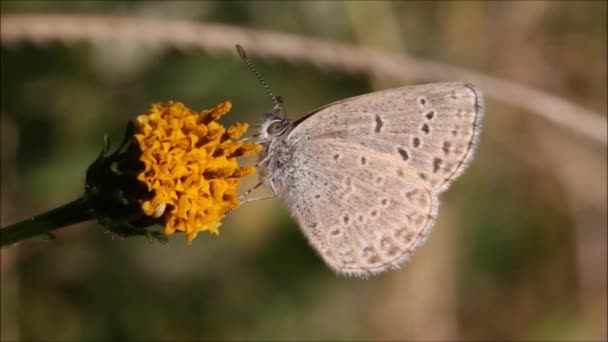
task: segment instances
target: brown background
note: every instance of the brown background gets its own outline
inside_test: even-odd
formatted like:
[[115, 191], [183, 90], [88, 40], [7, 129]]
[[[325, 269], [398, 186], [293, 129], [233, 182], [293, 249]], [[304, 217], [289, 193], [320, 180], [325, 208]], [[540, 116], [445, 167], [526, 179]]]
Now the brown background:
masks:
[[[317, 107], [339, 99], [397, 85], [427, 81], [468, 81], [440, 71], [427, 78], [419, 64], [398, 68], [400, 77], [373, 72], [374, 64], [365, 71], [350, 69], [339, 61], [333, 68], [318, 69], [319, 50], [283, 44], [281, 39], [254, 43], [251, 28], [373, 47], [426, 62], [440, 63], [529, 86], [576, 105], [580, 112], [550, 101], [541, 105], [528, 95], [503, 94], [490, 83], [482, 88], [489, 95], [480, 148], [471, 168], [443, 197], [438, 223], [429, 239], [404, 269], [366, 280], [342, 278], [331, 273], [309, 247], [278, 199], [245, 205], [225, 218], [219, 238], [203, 233], [188, 247], [183, 236], [173, 236], [167, 246], [149, 243], [144, 239], [115, 240], [93, 222], [60, 230], [56, 242], [30, 241], [1, 251], [1, 339], [8, 340], [201, 340], [206, 339], [259, 340], [606, 340], [606, 141], [578, 133], [574, 126], [596, 132], [606, 124], [606, 2], [174, 2], [1, 2], [2, 14], [69, 14], [68, 23], [82, 15], [119, 15], [165, 23], [175, 19], [233, 25], [246, 34], [245, 43], [228, 34], [215, 37], [222, 44], [248, 43], [258, 69], [276, 92], [284, 97], [291, 118], [296, 118]], [[145, 111], [153, 101], [181, 100], [193, 109], [209, 108], [226, 99], [235, 104], [226, 122], [239, 120], [254, 123], [272, 106], [263, 89], [233, 52], [206, 44], [203, 49], [176, 49], [168, 42], [153, 44], [158, 34], [130, 40], [110, 25], [121, 40], [107, 39], [34, 44], [31, 37], [9, 43], [4, 37], [1, 49], [1, 220], [3, 226], [70, 201], [82, 192], [84, 171], [97, 155], [105, 132], [117, 143], [128, 120]], [[521, 106], [534, 106], [565, 119], [561, 125]], [[584, 120], [591, 113], [599, 127]], [[264, 52], [273, 58], [254, 58]], [[289, 64], [281, 55], [294, 57]]]

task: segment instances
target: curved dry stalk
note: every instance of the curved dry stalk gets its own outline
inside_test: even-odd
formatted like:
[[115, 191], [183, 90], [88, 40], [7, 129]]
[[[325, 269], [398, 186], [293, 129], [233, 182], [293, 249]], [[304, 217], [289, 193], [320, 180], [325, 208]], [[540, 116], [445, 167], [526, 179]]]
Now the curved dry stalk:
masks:
[[247, 47], [248, 53], [267, 58], [277, 58], [293, 62], [306, 62], [322, 68], [331, 68], [350, 73], [359, 72], [407, 82], [411, 78], [431, 81], [456, 80], [475, 83], [483, 89], [487, 97], [503, 103], [535, 114], [551, 122], [604, 145], [608, 143], [606, 117], [564, 99], [530, 87], [450, 65], [422, 60], [402, 54], [395, 54], [384, 51], [332, 41], [304, 37], [292, 34], [264, 31], [234, 26], [176, 20], [129, 17], [74, 15], [6, 15], [1, 17], [1, 40], [3, 45], [25, 41], [44, 43], [57, 41], [69, 44], [81, 41], [127, 40], [158, 47], [168, 47], [187, 50], [199, 48], [211, 53], [231, 52], [232, 57], [239, 58], [234, 51], [235, 44], [239, 43]]

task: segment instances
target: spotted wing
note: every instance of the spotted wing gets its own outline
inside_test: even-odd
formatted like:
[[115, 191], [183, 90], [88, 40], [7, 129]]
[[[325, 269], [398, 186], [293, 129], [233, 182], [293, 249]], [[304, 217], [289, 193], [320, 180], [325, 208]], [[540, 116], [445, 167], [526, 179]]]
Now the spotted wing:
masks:
[[407, 260], [415, 248], [425, 240], [434, 223], [439, 200], [428, 184], [416, 176], [416, 172], [396, 155], [379, 153], [364, 146], [333, 138], [319, 138], [297, 146], [294, 156], [294, 173], [287, 177], [280, 195], [297, 221], [308, 240], [327, 264], [338, 273], [357, 276], [369, 276], [390, 269], [398, 267]]
[[417, 177], [427, 183], [438, 192], [446, 190], [449, 186], [463, 171], [470, 162], [478, 141], [484, 109], [482, 93], [475, 86], [463, 83], [438, 83], [398, 88], [376, 92], [340, 101], [321, 108], [297, 121], [288, 138], [292, 144], [302, 144], [306, 140], [324, 139], [329, 138], [359, 145], [381, 153], [386, 153], [396, 157], [411, 168]]

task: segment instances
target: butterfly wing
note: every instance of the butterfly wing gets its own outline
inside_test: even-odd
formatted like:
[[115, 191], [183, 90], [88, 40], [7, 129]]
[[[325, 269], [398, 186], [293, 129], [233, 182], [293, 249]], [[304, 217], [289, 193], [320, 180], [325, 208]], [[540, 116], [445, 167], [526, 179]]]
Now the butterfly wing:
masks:
[[332, 138], [318, 138], [298, 146], [293, 155], [294, 173], [278, 181], [286, 191], [282, 192], [284, 201], [311, 244], [330, 267], [339, 273], [358, 276], [367, 276], [398, 267], [407, 260], [415, 248], [425, 240], [435, 220], [438, 203], [435, 193], [424, 181], [415, 176], [414, 170], [394, 155], [374, 152], [367, 147]]
[[464, 170], [471, 160], [478, 141], [484, 109], [483, 97], [479, 89], [472, 85], [463, 83], [434, 83], [386, 90], [351, 98], [328, 105], [315, 111], [294, 123], [294, 127], [287, 138], [291, 144], [302, 144], [304, 140], [310, 140], [330, 138], [364, 146], [374, 151], [395, 156], [414, 170], [416, 175], [438, 192], [444, 191]]
[[478, 139], [483, 111], [482, 93], [474, 86], [462, 83], [441, 83], [386, 90], [348, 99], [328, 105], [295, 122], [290, 132], [283, 138], [288, 149], [275, 151], [292, 162], [273, 176], [278, 192], [299, 224], [307, 238], [328, 265], [338, 272], [351, 275], [366, 276], [397, 267], [407, 260], [415, 248], [425, 240], [435, 221], [438, 205], [437, 194], [444, 190], [460, 175], [471, 159]]

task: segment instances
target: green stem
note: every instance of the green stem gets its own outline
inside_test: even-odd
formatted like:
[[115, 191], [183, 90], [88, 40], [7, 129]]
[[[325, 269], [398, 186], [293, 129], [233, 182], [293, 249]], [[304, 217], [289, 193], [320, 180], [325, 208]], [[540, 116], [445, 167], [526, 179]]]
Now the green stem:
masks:
[[48, 235], [51, 231], [73, 224], [92, 219], [93, 217], [89, 208], [86, 203], [84, 196], [78, 199], [44, 213], [1, 229], [0, 232], [0, 246], [7, 246], [26, 239], [41, 235]]

